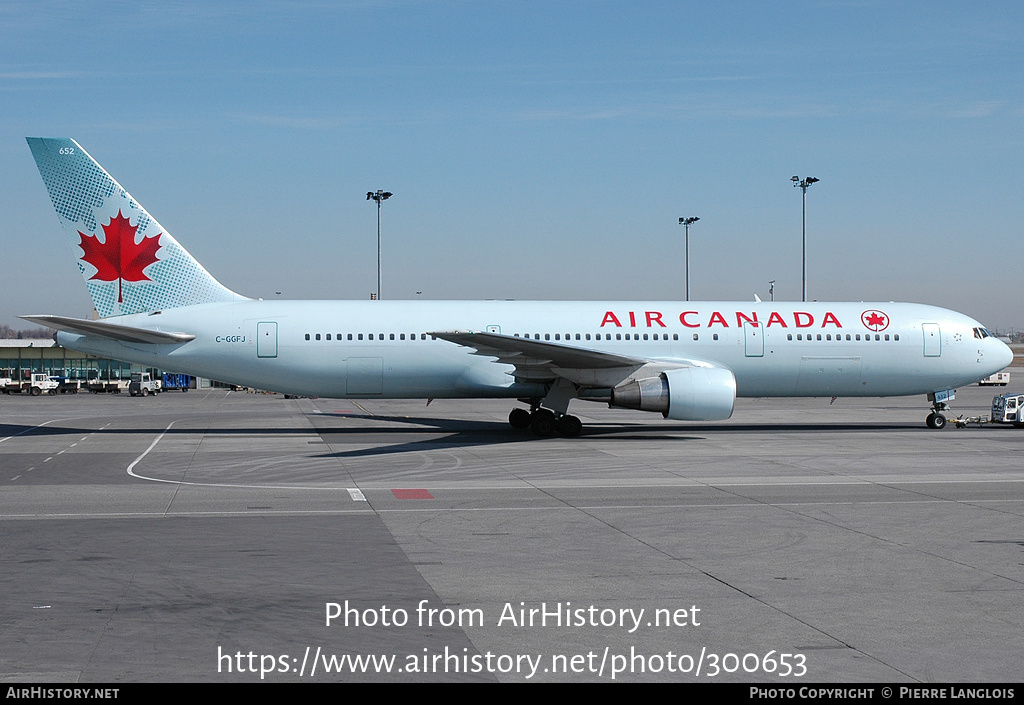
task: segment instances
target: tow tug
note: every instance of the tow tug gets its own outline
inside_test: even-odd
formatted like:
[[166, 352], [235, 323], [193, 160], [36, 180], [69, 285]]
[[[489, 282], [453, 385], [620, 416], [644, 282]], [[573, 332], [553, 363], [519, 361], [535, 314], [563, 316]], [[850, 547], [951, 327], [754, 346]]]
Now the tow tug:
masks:
[[1024, 428], [1024, 393], [1006, 393], [993, 398], [991, 412], [988, 417], [983, 416], [959, 417], [954, 421], [957, 428], [964, 428], [971, 424], [976, 424], [980, 427], [986, 424], [1011, 424], [1016, 428]]

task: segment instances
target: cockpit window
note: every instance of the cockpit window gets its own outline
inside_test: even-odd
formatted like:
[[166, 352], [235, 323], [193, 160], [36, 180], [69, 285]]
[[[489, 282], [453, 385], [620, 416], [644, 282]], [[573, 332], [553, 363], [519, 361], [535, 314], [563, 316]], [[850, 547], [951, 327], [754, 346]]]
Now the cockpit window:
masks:
[[992, 333], [981, 327], [975, 327], [973, 330], [975, 339], [982, 339], [988, 337], [992, 337]]

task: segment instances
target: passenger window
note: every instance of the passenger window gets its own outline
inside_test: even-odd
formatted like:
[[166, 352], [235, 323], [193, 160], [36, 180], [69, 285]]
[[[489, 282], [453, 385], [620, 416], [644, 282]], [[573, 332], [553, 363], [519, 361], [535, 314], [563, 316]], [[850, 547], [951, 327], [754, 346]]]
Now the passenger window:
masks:
[[321, 341], [321, 334], [317, 333], [316, 335], [315, 333], [315, 340], [319, 341], [320, 339]]
[[305, 336], [305, 340], [309, 341], [311, 338], [311, 337], [309, 333], [306, 333]]
[[717, 341], [718, 339], [719, 341], [719, 336], [716, 332], [714, 335], [713, 333], [713, 340]]

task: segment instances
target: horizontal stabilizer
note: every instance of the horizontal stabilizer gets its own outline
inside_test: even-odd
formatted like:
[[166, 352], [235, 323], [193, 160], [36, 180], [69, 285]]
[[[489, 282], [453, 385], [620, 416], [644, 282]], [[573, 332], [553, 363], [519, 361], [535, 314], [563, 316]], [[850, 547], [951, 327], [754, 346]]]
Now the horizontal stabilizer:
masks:
[[78, 319], [51, 315], [27, 315], [18, 317], [24, 320], [54, 329], [84, 335], [99, 336], [126, 342], [152, 344], [178, 344], [188, 342], [196, 338], [194, 334], [156, 331], [147, 329], [126, 326], [100, 321]]

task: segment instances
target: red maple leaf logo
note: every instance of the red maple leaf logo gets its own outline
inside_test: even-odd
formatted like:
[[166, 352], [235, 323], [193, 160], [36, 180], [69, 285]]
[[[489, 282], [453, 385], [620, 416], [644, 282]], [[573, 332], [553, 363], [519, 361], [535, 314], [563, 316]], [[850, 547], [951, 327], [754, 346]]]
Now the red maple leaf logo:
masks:
[[102, 226], [105, 234], [105, 241], [101, 243], [97, 237], [79, 232], [81, 239], [80, 245], [84, 253], [82, 260], [94, 266], [98, 270], [89, 280], [112, 281], [117, 280], [119, 285], [118, 302], [122, 303], [122, 281], [153, 281], [142, 271], [148, 266], [160, 260], [155, 255], [160, 246], [159, 239], [162, 233], [150, 237], [146, 237], [139, 243], [135, 244], [135, 237], [138, 226], [132, 226], [129, 219], [123, 216], [120, 209], [117, 216], [112, 218], [108, 224]]
[[887, 315], [880, 311], [874, 310], [870, 310], [862, 313], [861, 319], [863, 324], [870, 329], [877, 332], [886, 329], [889, 323]]

